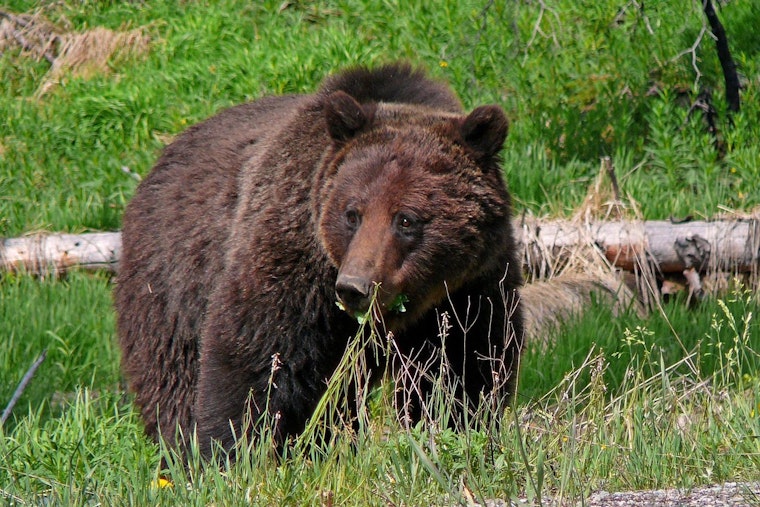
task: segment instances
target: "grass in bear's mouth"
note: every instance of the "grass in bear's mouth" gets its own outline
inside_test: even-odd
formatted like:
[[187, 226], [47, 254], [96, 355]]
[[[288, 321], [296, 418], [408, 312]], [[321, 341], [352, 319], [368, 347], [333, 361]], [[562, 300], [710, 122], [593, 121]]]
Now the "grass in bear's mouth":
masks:
[[389, 311], [396, 313], [402, 313], [406, 312], [405, 304], [409, 301], [408, 297], [404, 294], [398, 294], [391, 303], [389, 307]]
[[[388, 308], [389, 312], [395, 313], [397, 314], [406, 312], [405, 304], [409, 301], [408, 297], [404, 294], [398, 294], [391, 303]], [[370, 305], [370, 309], [364, 312], [354, 312], [353, 315], [359, 324], [363, 324], [367, 321], [372, 310], [372, 305]], [[343, 311], [349, 313], [345, 306], [342, 302], [336, 300], [336, 306]]]

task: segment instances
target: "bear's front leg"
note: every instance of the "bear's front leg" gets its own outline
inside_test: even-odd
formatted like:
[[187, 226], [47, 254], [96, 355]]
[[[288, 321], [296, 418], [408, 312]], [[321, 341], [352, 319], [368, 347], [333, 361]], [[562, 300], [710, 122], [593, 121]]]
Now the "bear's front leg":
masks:
[[290, 437], [302, 432], [307, 420], [312, 414], [326, 387], [326, 379], [332, 371], [325, 371], [324, 364], [320, 364], [317, 356], [308, 354], [301, 350], [274, 352], [271, 346], [276, 340], [266, 341], [270, 346], [260, 346], [261, 351], [256, 353], [256, 347], [249, 348], [244, 359], [238, 350], [228, 348], [218, 341], [211, 346], [206, 342], [202, 348], [200, 369], [194, 411], [198, 441], [204, 456], [209, 457], [217, 444], [235, 460], [235, 442], [243, 435], [250, 439], [265, 438], [270, 431], [274, 447], [280, 449]]
[[449, 426], [463, 430], [476, 415], [484, 404], [497, 411], [514, 396], [523, 329], [522, 314], [518, 310], [519, 300], [516, 291], [502, 291], [497, 287], [489, 293], [479, 295], [474, 291], [463, 290], [451, 295], [446, 306], [442, 307], [439, 312], [431, 312], [417, 325], [406, 332], [403, 341], [401, 355], [394, 360], [394, 372], [398, 385], [396, 401], [400, 416], [410, 425], [427, 418], [440, 421], [440, 409], [447, 411]]

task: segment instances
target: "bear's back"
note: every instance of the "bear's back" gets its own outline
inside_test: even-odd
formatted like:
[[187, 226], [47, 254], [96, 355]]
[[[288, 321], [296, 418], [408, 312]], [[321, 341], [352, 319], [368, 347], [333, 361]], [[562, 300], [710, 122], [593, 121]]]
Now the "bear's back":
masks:
[[462, 113], [462, 104], [447, 84], [431, 80], [421, 69], [415, 69], [406, 63], [393, 63], [374, 69], [359, 67], [343, 71], [326, 79], [320, 88], [319, 95], [326, 96], [337, 91], [345, 92], [360, 103], [390, 103], [423, 106], [443, 112]]

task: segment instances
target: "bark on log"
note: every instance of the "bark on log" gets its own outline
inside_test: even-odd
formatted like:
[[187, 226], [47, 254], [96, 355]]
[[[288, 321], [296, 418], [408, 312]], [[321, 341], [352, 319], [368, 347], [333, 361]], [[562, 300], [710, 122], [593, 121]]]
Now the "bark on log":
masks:
[[37, 235], [4, 240], [0, 246], [0, 271], [22, 271], [39, 275], [61, 274], [73, 267], [89, 270], [106, 270], [115, 272], [121, 252], [121, 235], [118, 231], [109, 233], [93, 233], [77, 235], [65, 234]]
[[713, 270], [737, 272], [757, 272], [760, 261], [760, 220], [755, 218], [732, 220], [696, 221], [681, 223], [672, 223], [668, 221], [615, 221], [580, 224], [567, 221], [534, 221], [519, 225], [526, 250], [524, 257], [530, 269], [536, 269], [536, 263], [541, 262], [550, 256], [561, 259], [583, 245], [594, 244], [613, 266], [633, 272], [641, 262], [649, 262], [662, 273], [679, 273], [688, 268], [694, 268], [700, 271]]
[[[684, 269], [693, 268], [699, 271], [715, 270], [734, 272], [757, 272], [760, 267], [760, 218], [749, 218], [733, 220], [696, 221], [682, 223], [672, 223], [668, 221], [605, 221], [584, 223], [562, 220], [516, 219], [515, 226], [518, 241], [523, 249], [524, 268], [532, 272], [539, 272], [548, 265], [555, 265], [576, 254], [579, 249], [590, 246], [596, 249], [613, 265], [623, 270], [634, 271], [642, 262], [649, 263], [661, 273], [681, 273]], [[4, 240], [0, 246], [0, 270], [20, 270], [38, 274], [61, 273], [70, 268], [117, 270], [121, 247], [120, 232], [74, 235], [59, 234], [31, 236]]]

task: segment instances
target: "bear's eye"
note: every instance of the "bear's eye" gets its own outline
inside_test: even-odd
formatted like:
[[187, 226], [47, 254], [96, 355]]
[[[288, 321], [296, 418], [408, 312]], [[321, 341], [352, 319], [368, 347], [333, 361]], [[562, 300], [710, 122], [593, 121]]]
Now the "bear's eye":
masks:
[[357, 229], [361, 222], [361, 217], [358, 211], [354, 209], [348, 209], [345, 214], [345, 220], [347, 225], [352, 229]]
[[418, 237], [421, 232], [421, 222], [416, 217], [403, 213], [399, 213], [395, 218], [395, 225], [398, 232], [405, 238], [410, 239]]

